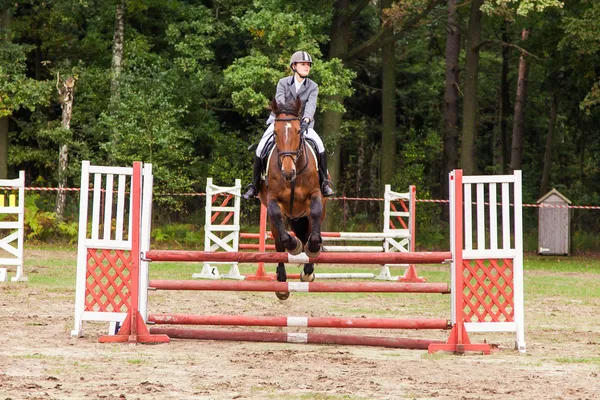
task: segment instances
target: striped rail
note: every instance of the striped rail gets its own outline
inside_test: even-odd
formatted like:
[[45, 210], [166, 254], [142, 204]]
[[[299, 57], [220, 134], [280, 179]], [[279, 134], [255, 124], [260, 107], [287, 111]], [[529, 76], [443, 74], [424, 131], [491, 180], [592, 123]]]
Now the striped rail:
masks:
[[281, 317], [230, 315], [196, 315], [174, 314], [152, 314], [148, 316], [148, 321], [156, 324], [167, 325], [193, 325], [246, 326], [291, 327], [330, 328], [382, 329], [447, 329], [451, 327], [449, 321], [445, 319], [399, 318], [394, 319], [388, 318], [347, 318], [325, 317]]
[[371, 293], [450, 293], [449, 285], [445, 283], [412, 283], [356, 282], [283, 282], [261, 281], [228, 281], [218, 280], [214, 281], [204, 280], [150, 280], [149, 289], [160, 290], [189, 290], [212, 291], [240, 291], [263, 292], [308, 292], [331, 293], [336, 292]]
[[383, 337], [305, 333], [260, 332], [213, 330], [206, 330], [179, 328], [170, 328], [154, 327], [150, 329], [150, 334], [161, 335], [166, 335], [170, 338], [183, 339], [195, 339], [206, 340], [264, 342], [291, 343], [318, 344], [353, 345], [385, 347], [426, 350], [433, 344], [442, 344], [445, 342], [434, 340], [387, 337]]
[[303, 253], [296, 256], [285, 253], [274, 253], [260, 252], [254, 253], [232, 252], [174, 251], [170, 250], [152, 250], [145, 253], [145, 261], [160, 261], [201, 262], [206, 261], [252, 263], [256, 262], [279, 263], [306, 263], [310, 262], [319, 263], [364, 264], [437, 264], [452, 260], [452, 252], [383, 253], [379, 254], [365, 253], [321, 253], [318, 257], [310, 258]]

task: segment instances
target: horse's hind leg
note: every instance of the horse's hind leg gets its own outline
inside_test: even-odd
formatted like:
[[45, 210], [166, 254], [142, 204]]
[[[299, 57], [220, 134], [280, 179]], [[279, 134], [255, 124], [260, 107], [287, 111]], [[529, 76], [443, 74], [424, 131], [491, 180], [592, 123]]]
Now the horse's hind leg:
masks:
[[[300, 219], [291, 221], [292, 227], [297, 236], [305, 246], [305, 251], [306, 251], [308, 243], [309, 238], [311, 234], [311, 223], [308, 218], [309, 217], [305, 217]], [[305, 263], [300, 275], [300, 280], [303, 282], [310, 282], [314, 281], [315, 277], [314, 272], [314, 263]], [[311, 256], [309, 251], [307, 255]]]
[[[279, 282], [287, 282], [287, 276], [285, 267], [285, 263], [279, 263], [276, 270], [277, 280]], [[281, 242], [278, 232], [275, 228], [272, 231], [275, 242], [276, 252], [285, 252], [285, 248]], [[285, 300], [290, 297], [290, 292], [275, 292], [276, 296], [281, 300]]]
[[302, 271], [300, 276], [300, 280], [303, 282], [313, 282], [315, 279], [314, 268], [314, 264], [312, 263], [305, 263]]

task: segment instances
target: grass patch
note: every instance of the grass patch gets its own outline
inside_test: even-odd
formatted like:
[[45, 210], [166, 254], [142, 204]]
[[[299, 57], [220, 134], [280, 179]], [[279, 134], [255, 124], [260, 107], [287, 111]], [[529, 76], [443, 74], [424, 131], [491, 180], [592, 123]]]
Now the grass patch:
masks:
[[600, 279], [589, 279], [589, 277], [580, 277], [576, 275], [570, 275], [568, 276], [544, 276], [526, 277], [524, 282], [526, 297], [528, 293], [533, 293], [544, 296], [544, 295], [561, 296], [580, 299], [591, 298], [596, 298], [600, 297]]
[[[289, 397], [286, 395], [286, 399], [292, 399], [313, 400], [346, 400], [361, 399], [365, 399], [365, 397], [353, 395], [341, 395], [317, 393], [307, 393], [297, 396], [293, 396]], [[279, 395], [276, 398], [280, 398]]]
[[572, 357], [568, 357], [564, 358], [558, 358], [554, 360], [559, 363], [574, 364], [587, 364], [600, 365], [600, 357], [586, 357], [582, 358]]
[[136, 358], [137, 359], [128, 359], [127, 362], [129, 364], [136, 365], [140, 365], [144, 363], [144, 360]]
[[576, 257], [562, 257], [527, 255], [526, 254], [524, 262], [524, 270], [541, 270], [551, 272], [580, 272], [600, 274], [600, 259], [598, 258], [574, 256]]
[[32, 354], [28, 354], [19, 356], [15, 356], [16, 358], [33, 359], [41, 359], [46, 357], [40, 353], [34, 353]]

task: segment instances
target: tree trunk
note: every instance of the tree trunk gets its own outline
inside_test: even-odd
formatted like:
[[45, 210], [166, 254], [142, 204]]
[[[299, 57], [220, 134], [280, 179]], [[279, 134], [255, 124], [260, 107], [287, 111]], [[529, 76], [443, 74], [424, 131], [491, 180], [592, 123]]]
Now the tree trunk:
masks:
[[558, 98], [555, 92], [552, 96], [552, 102], [550, 110], [548, 132], [546, 140], [545, 152], [543, 170], [540, 186], [539, 197], [541, 197], [548, 192], [549, 188], [550, 173], [552, 164], [552, 153], [553, 135], [556, 122], [557, 118]]
[[[7, 116], [3, 116], [5, 117], [0, 117], [0, 179], [8, 179], [8, 153], [9, 139], [8, 135], [9, 131], [9, 120]], [[12, 16], [10, 9], [6, 9], [1, 11], [0, 27], [3, 30], [10, 28]]]
[[[331, 30], [331, 38], [329, 48], [329, 59], [337, 58], [343, 60], [346, 58], [348, 52], [350, 28], [350, 25], [346, 17], [350, 4], [350, 0], [337, 0], [334, 6], [335, 10]], [[339, 134], [341, 126], [343, 113], [332, 111], [324, 111], [321, 120], [321, 133], [324, 139], [328, 137], [334, 137]], [[328, 148], [328, 168], [335, 186], [339, 186], [341, 174], [341, 145], [337, 142], [333, 148]], [[325, 218], [323, 225], [323, 230], [331, 230], [334, 223], [333, 218]], [[326, 96], [329, 101], [339, 102], [343, 104], [343, 97], [339, 95]], [[328, 214], [332, 217], [337, 214], [336, 207], [332, 207], [333, 203], [329, 203], [328, 208]]]
[[[525, 107], [527, 99], [527, 84], [529, 67], [526, 53], [522, 53], [520, 58], [519, 65], [518, 80], [513, 123], [512, 145], [511, 160], [510, 167], [511, 171], [520, 170], [522, 166], [523, 144], [525, 111]], [[529, 35], [529, 31], [526, 29], [522, 29], [522, 41], [525, 41]]]
[[[396, 170], [396, 73], [395, 42], [392, 41], [382, 47], [381, 53], [382, 57], [382, 130], [380, 192], [382, 192], [386, 184], [392, 184]], [[386, 24], [383, 19], [383, 12], [392, 6], [392, 0], [381, 0], [382, 22], [382, 26]]]
[[122, 69], [124, 46], [124, 34], [125, 12], [125, 2], [122, 0], [117, 4], [115, 16], [115, 27], [113, 41], [112, 73], [111, 84], [111, 95], [118, 98], [119, 77]]
[[[57, 195], [55, 211], [58, 219], [62, 221], [66, 203], [66, 191], [64, 190], [67, 186], [68, 180], [67, 167], [68, 169], [68, 145], [65, 143], [61, 143], [59, 147], [58, 183], [59, 189]], [[57, 89], [59, 94], [62, 107], [62, 113], [61, 126], [66, 130], [70, 130], [70, 123], [72, 115], [73, 103], [73, 96], [75, 80], [71, 75], [61, 83], [59, 78], [57, 78]]]
[[[500, 109], [499, 116], [501, 157], [502, 173], [507, 174], [510, 160], [509, 145], [509, 139], [508, 126], [507, 122], [509, 113], [510, 102], [509, 83], [508, 74], [509, 76], [509, 58], [510, 50], [508, 46], [502, 46], [502, 67], [500, 93]], [[510, 39], [507, 31], [508, 21], [505, 21], [502, 37], [503, 41], [508, 43]]]
[[471, 9], [467, 33], [466, 54], [464, 73], [463, 122], [463, 127], [461, 149], [461, 165], [465, 175], [471, 175], [475, 173], [475, 151], [474, 151], [477, 132], [478, 115], [477, 104], [479, 45], [481, 41], [481, 18], [482, 14], [480, 8], [482, 4], [482, 0], [472, 0]]
[[39, 81], [42, 80], [42, 67], [43, 57], [41, 49], [42, 44], [40, 39], [36, 40], [34, 56], [34, 76], [35, 80]]
[[2, 117], [0, 120], [0, 179], [8, 179], [8, 150], [9, 140], [8, 135], [9, 125], [9, 121], [8, 117]]
[[[331, 39], [329, 49], [329, 59], [337, 58], [344, 60], [348, 52], [350, 25], [346, 19], [345, 14], [349, 8], [350, 0], [338, 0], [335, 4], [335, 14], [332, 22], [331, 35]], [[324, 111], [322, 119], [322, 134], [324, 138], [338, 135], [340, 131], [342, 119], [342, 113], [333, 111]], [[336, 143], [335, 147], [329, 150], [329, 156], [328, 165], [330, 174], [335, 185], [339, 184], [341, 168], [340, 161], [340, 144]], [[343, 103], [343, 97], [340, 95], [331, 95], [328, 100]]]
[[446, 61], [446, 68], [443, 111], [444, 119], [444, 128], [443, 137], [444, 141], [443, 160], [443, 166], [441, 180], [441, 185], [443, 198], [448, 198], [449, 192], [448, 183], [448, 174], [457, 167], [458, 151], [458, 136], [459, 132], [458, 109], [459, 94], [458, 89], [460, 42], [460, 28], [457, 21], [456, 4], [456, 0], [448, 0], [447, 37], [445, 53]]

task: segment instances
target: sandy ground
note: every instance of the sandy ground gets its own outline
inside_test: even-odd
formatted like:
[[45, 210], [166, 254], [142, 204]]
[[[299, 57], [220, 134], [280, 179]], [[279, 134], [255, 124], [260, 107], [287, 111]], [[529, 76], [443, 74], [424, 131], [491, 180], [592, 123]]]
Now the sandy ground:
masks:
[[[73, 323], [74, 291], [64, 292], [37, 289], [30, 283], [1, 283], [0, 291], [0, 399], [368, 399], [397, 399], [401, 398], [438, 399], [600, 399], [600, 301], [571, 302], [559, 297], [526, 298], [527, 340], [528, 352], [524, 355], [513, 350], [513, 334], [502, 334], [471, 337], [474, 342], [488, 341], [500, 345], [497, 353], [487, 356], [472, 354], [461, 356], [445, 354], [428, 355], [426, 351], [362, 347], [174, 340], [170, 344], [148, 345], [98, 344], [98, 337], [106, 332], [106, 324], [84, 323], [85, 337], [73, 340], [69, 335]], [[286, 302], [279, 302], [272, 293], [214, 293], [151, 292], [150, 307], [157, 312], [183, 312], [201, 314], [228, 314], [378, 317], [391, 316], [415, 316], [448, 317], [443, 312], [448, 302], [439, 295], [406, 296], [378, 295], [318, 295], [316, 301], [307, 295], [293, 294]], [[441, 339], [447, 339], [448, 331], [418, 332], [392, 332], [353, 330], [350, 334], [362, 334]], [[289, 328], [271, 328], [262, 330], [285, 331]], [[333, 332], [313, 328], [310, 332]]]

